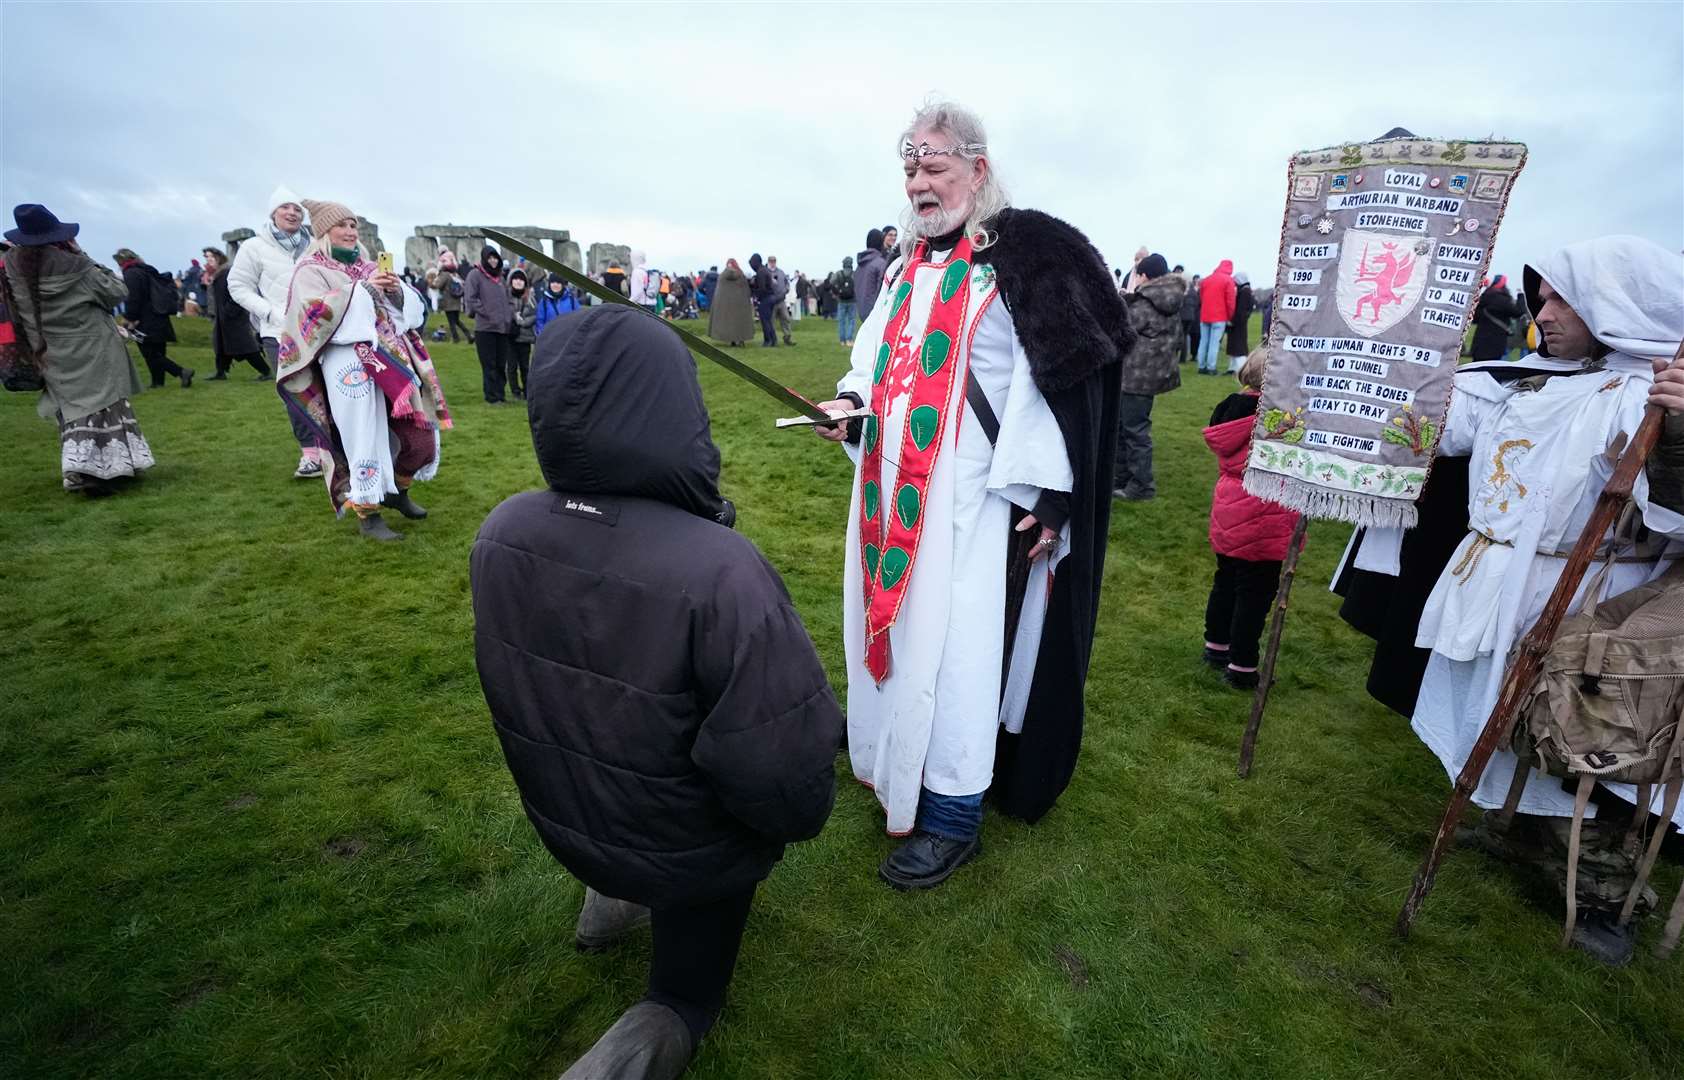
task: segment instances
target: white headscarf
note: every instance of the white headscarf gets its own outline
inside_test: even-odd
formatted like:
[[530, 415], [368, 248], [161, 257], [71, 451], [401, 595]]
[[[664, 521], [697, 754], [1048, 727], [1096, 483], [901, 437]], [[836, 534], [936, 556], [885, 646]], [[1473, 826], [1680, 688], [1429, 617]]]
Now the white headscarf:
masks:
[[[1684, 256], [1634, 236], [1609, 236], [1567, 246], [1536, 265], [1524, 267], [1523, 280], [1527, 304], [1535, 319], [1542, 306], [1539, 294], [1539, 281], [1547, 281], [1585, 322], [1596, 340], [1619, 352], [1635, 357], [1671, 359], [1684, 337]], [[1538, 353], [1548, 355], [1541, 340]]]

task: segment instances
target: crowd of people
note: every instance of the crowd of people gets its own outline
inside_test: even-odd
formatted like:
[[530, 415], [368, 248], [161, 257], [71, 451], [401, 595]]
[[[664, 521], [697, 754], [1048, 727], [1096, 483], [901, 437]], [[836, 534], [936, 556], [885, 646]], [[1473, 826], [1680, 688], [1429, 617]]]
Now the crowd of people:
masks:
[[[880, 805], [893, 846], [876, 872], [894, 890], [935, 889], [981, 853], [985, 808], [1032, 823], [1049, 812], [1075, 774], [1112, 504], [1155, 498], [1151, 406], [1182, 385], [1182, 364], [1216, 375], [1224, 351], [1238, 386], [1217, 404], [1202, 435], [1216, 459], [1208, 535], [1215, 563], [1201, 658], [1235, 689], [1256, 689], [1260, 633], [1298, 517], [1242, 487], [1270, 347], [1249, 341], [1252, 310], [1271, 306], [1226, 259], [1200, 277], [1145, 247], [1116, 272], [1070, 223], [1008, 203], [979, 118], [954, 104], [923, 107], [899, 140], [906, 204], [898, 225], [868, 230], [864, 249], [816, 281], [760, 256], [685, 276], [611, 262], [595, 279], [658, 318], [603, 304], [486, 246], [465, 272], [452, 255], [402, 278], [361, 248], [352, 209], [275, 190], [266, 224], [229, 262], [207, 248], [203, 305], [216, 322], [217, 378], [239, 361], [276, 380], [301, 454], [297, 475], [323, 477], [332, 506], [374, 540], [400, 539], [381, 511], [424, 519], [410, 486], [435, 474], [450, 415], [422, 332], [431, 308], [476, 348], [487, 403], [523, 398], [546, 488], [503, 501], [481, 527], [471, 558], [476, 663], [491, 717], [535, 831], [587, 891], [574, 933], [581, 948], [608, 948], [645, 923], [653, 936], [648, 990], [565, 1077], [677, 1077], [719, 1016], [755, 893], [789, 844], [817, 835], [831, 811], [837, 750]], [[1652, 580], [1684, 537], [1684, 369], [1670, 359], [1684, 334], [1684, 271], [1677, 256], [1628, 237], [1568, 246], [1525, 267], [1522, 304], [1496, 274], [1480, 296], [1471, 345], [1418, 529], [1368, 530], [1353, 541], [1346, 592], [1367, 590], [1355, 623], [1378, 639], [1371, 693], [1403, 715], [1454, 776], [1491, 706], [1509, 646], [1535, 619], [1610, 470], [1607, 450], [1653, 403], [1669, 415], [1633, 499], [1645, 535], [1605, 539], [1610, 592]], [[727, 344], [788, 345], [792, 319], [831, 312], [848, 353], [817, 432], [853, 464], [840, 583], [847, 693], [839, 705], [776, 569], [733, 525], [693, 361], [658, 320], [709, 317], [709, 334]], [[129, 400], [141, 388], [123, 339], [136, 338], [154, 383], [194, 377], [170, 359], [171, 280], [125, 248], [115, 255], [121, 278], [80, 251], [76, 226], [27, 204], [17, 208], [1, 281], [17, 340], [9, 374], [38, 375], [41, 414], [59, 423], [65, 488], [101, 491], [153, 464]], [[1571, 896], [1594, 913], [1576, 941], [1611, 964], [1630, 956], [1631, 856], [1614, 826], [1584, 840], [1603, 868]], [[1558, 823], [1585, 807], [1511, 753], [1523, 830], [1486, 829], [1473, 842], [1516, 862], [1556, 866]], [[1487, 497], [1489, 464], [1521, 472], [1537, 506]], [[1528, 316], [1541, 340], [1520, 364], [1490, 364], [1506, 355]], [[1604, 816], [1649, 797], [1609, 782]], [[1510, 780], [1493, 772], [1475, 800], [1496, 809]]]

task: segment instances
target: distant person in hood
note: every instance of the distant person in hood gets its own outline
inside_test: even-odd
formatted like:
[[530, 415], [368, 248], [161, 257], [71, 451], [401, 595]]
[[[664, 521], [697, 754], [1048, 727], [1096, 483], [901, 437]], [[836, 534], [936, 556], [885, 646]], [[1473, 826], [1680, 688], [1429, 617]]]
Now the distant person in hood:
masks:
[[817, 836], [831, 810], [843, 719], [807, 633], [776, 571], [749, 541], [729, 528], [733, 512], [718, 490], [719, 461], [692, 358], [675, 335], [635, 312], [611, 304], [561, 319], [539, 337], [530, 374], [529, 413], [534, 447], [547, 488], [512, 496], [490, 513], [470, 554], [476, 661], [487, 704], [526, 812], [546, 847], [586, 888], [574, 938], [581, 949], [607, 949], [644, 923], [653, 937], [648, 990], [563, 1078], [677, 1078], [722, 1008], [755, 891], [791, 843]]
[[1232, 260], [1223, 259], [1211, 274], [1200, 282], [1200, 337], [1198, 351], [1198, 371], [1202, 374], [1215, 375], [1219, 373], [1217, 358], [1223, 335], [1234, 315], [1237, 288], [1233, 275]]
[[1177, 343], [1182, 340], [1179, 316], [1187, 285], [1182, 275], [1169, 273], [1166, 259], [1160, 254], [1148, 254], [1139, 261], [1131, 277], [1135, 287], [1124, 295], [1130, 324], [1137, 334], [1136, 346], [1120, 363], [1122, 371], [1113, 496], [1130, 502], [1155, 498], [1151, 412], [1156, 397], [1180, 386], [1180, 373], [1176, 358]]
[[1498, 273], [1480, 295], [1473, 314], [1474, 327], [1470, 350], [1473, 361], [1482, 362], [1501, 359], [1506, 353], [1514, 322], [1523, 313], [1523, 308], [1508, 291], [1506, 276]]
[[1230, 317], [1227, 331], [1226, 348], [1229, 358], [1228, 373], [1237, 374], [1249, 355], [1249, 320], [1254, 310], [1254, 298], [1248, 275], [1239, 271], [1233, 278], [1235, 288], [1233, 313]]
[[710, 294], [708, 334], [715, 340], [737, 347], [743, 346], [752, 334], [755, 319], [750, 282], [735, 258], [727, 259], [726, 269], [719, 274]]
[[514, 310], [503, 276], [503, 259], [494, 247], [487, 245], [482, 248], [480, 262], [467, 274], [464, 284], [463, 306], [467, 314], [476, 321], [473, 340], [482, 371], [482, 391], [486, 403], [496, 405], [505, 401], [507, 371], [514, 358], [513, 342]]
[[853, 278], [858, 317], [862, 322], [869, 317], [874, 308], [884, 279], [887, 263], [883, 248], [882, 231], [872, 228], [866, 235], [865, 246], [858, 254]]

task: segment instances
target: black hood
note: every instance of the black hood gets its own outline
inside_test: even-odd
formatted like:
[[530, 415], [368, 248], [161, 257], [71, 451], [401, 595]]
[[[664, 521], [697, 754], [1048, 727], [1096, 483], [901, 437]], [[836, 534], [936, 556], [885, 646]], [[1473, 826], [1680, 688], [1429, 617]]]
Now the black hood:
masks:
[[866, 249], [871, 250], [881, 250], [883, 246], [883, 241], [884, 235], [882, 230], [874, 228], [868, 231], [865, 243]]
[[691, 356], [678, 337], [645, 315], [620, 305], [607, 304], [550, 324], [536, 342], [527, 386], [529, 418], [535, 450], [545, 480], [552, 489], [568, 493], [631, 496], [661, 501], [716, 521], [727, 505], [717, 492], [720, 461]]

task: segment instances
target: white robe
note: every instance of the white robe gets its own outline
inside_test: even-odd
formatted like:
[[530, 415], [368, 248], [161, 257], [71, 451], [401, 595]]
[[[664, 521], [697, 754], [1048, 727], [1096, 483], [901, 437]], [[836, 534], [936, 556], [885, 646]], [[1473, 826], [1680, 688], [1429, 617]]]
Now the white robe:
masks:
[[[1573, 547], [1614, 467], [1607, 452], [1619, 436], [1637, 431], [1653, 379], [1651, 360], [1671, 358], [1684, 332], [1684, 265], [1677, 254], [1635, 237], [1609, 237], [1568, 246], [1527, 271], [1528, 302], [1537, 312], [1537, 282], [1548, 282], [1611, 353], [1604, 371], [1551, 379], [1538, 391], [1521, 390], [1473, 373], [1459, 373], [1440, 452], [1470, 455], [1470, 528], [1498, 540], [1474, 558], [1477, 536], [1466, 537], [1430, 595], [1417, 635], [1416, 645], [1432, 649], [1411, 726], [1440, 758], [1452, 779], [1459, 773], [1498, 696], [1511, 646], [1536, 622], [1567, 562], [1555, 553]], [[1684, 517], [1649, 502], [1646, 476], [1639, 472], [1632, 493], [1646, 527], [1673, 542], [1657, 562], [1615, 564], [1601, 595], [1624, 592], [1665, 571], [1684, 539]], [[1524, 813], [1570, 817], [1574, 803], [1559, 781], [1531, 771], [1518, 808]], [[1495, 752], [1472, 798], [1483, 808], [1502, 806], [1518, 759], [1504, 746]], [[1637, 794], [1629, 784], [1605, 784], [1615, 794], [1633, 803]], [[1588, 574], [1573, 601], [1576, 610], [1594, 576]], [[1657, 791], [1650, 809], [1659, 811], [1661, 794]], [[1673, 819], [1684, 826], [1684, 806]]]
[[[922, 787], [946, 796], [980, 794], [991, 782], [998, 727], [1019, 731], [1039, 643], [1051, 573], [1068, 548], [1068, 526], [1050, 558], [1039, 560], [1031, 574], [1003, 701], [1002, 688], [1006, 545], [1014, 522], [1011, 506], [1032, 507], [1044, 490], [1070, 492], [1074, 477], [1057, 421], [1033, 382], [1028, 359], [987, 268], [973, 266], [970, 307], [958, 338], [953, 388], [923, 509], [925, 524], [900, 613], [890, 632], [890, 674], [878, 685], [866, 667], [858, 469], [848, 515], [843, 598], [850, 754], [855, 776], [873, 788], [887, 815], [887, 831], [900, 836], [913, 828]], [[887, 283], [856, 337], [850, 371], [837, 386], [871, 405], [873, 369], [895, 289]], [[894, 492], [907, 409], [902, 397], [890, 401], [883, 430], [881, 492]], [[942, 272], [938, 264], [916, 274], [905, 334], [920, 341]], [[963, 399], [967, 362], [1000, 422], [999, 442], [993, 447]], [[861, 448], [848, 448], [858, 466]]]
[[[341, 440], [349, 470], [349, 503], [354, 506], [379, 506], [386, 494], [398, 492], [393, 462], [394, 440], [389, 429], [385, 396], [366, 371], [354, 347], [357, 343], [374, 343], [377, 339], [375, 304], [364, 287], [353, 288], [346, 314], [319, 358], [332, 420]], [[404, 302], [400, 330], [416, 330], [425, 323], [425, 310], [419, 296], [407, 284], [400, 287]], [[434, 429], [435, 451], [431, 462], [414, 477], [426, 481], [436, 474], [438, 459], [438, 431]]]
[[[1554, 553], [1573, 547], [1614, 467], [1604, 452], [1621, 431], [1630, 436], [1640, 423], [1652, 377], [1649, 360], [1613, 354], [1605, 371], [1550, 379], [1538, 392], [1499, 385], [1483, 374], [1460, 374], [1440, 450], [1449, 455], [1471, 454], [1469, 532], [1430, 595], [1417, 633], [1417, 646], [1432, 649], [1411, 725], [1455, 778], [1483, 728], [1498, 695], [1510, 649], [1539, 617], [1567, 561]], [[1532, 771], [1518, 808], [1524, 813], [1570, 817], [1575, 800], [1558, 779]], [[1472, 798], [1487, 809], [1503, 805], [1517, 759], [1505, 745], [1496, 751]], [[1640, 473], [1633, 491], [1645, 524], [1656, 533], [1684, 540], [1684, 517], [1648, 502], [1646, 478]], [[1671, 565], [1663, 561], [1615, 563], [1601, 595], [1612, 596], [1638, 586]], [[1606, 786], [1631, 802], [1637, 795], [1628, 784]], [[1576, 610], [1595, 574], [1588, 574], [1569, 610]], [[1483, 545], [1479, 533], [1502, 543]], [[1473, 566], [1453, 573], [1466, 558]]]

